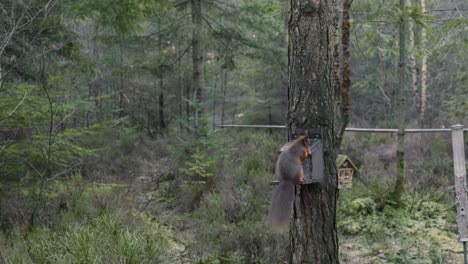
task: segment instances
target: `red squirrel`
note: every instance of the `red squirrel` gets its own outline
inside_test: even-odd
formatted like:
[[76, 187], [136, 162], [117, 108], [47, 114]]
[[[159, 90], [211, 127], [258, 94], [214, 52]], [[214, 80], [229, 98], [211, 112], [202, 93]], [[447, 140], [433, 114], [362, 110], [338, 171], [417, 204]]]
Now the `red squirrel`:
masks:
[[290, 220], [294, 196], [294, 185], [302, 183], [304, 180], [304, 174], [302, 166], [302, 161], [312, 154], [308, 146], [308, 137], [304, 135], [301, 135], [293, 142], [284, 146], [276, 164], [276, 170], [275, 172], [279, 180], [279, 184], [273, 194], [271, 205], [269, 212], [269, 217], [273, 227], [279, 230], [285, 229], [288, 225]]

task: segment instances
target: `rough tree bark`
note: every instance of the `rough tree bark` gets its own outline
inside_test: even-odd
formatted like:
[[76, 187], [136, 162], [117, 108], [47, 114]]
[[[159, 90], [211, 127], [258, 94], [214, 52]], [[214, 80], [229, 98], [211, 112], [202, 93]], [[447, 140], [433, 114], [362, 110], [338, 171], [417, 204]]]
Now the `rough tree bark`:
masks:
[[[424, 127], [426, 126], [426, 118], [427, 92], [427, 57], [424, 51], [422, 52], [421, 65], [421, 99], [420, 122], [421, 126]], [[421, 38], [420, 45], [423, 50], [426, 48], [426, 30], [423, 26], [421, 29]], [[421, 12], [424, 13], [426, 12], [426, 0], [421, 0], [420, 4], [421, 6]]]
[[326, 181], [322, 184], [311, 184], [298, 186], [294, 203], [293, 218], [290, 228], [290, 246], [289, 263], [338, 263], [338, 242], [336, 224], [337, 179], [335, 159], [336, 155], [335, 146], [334, 122], [335, 114], [335, 88], [336, 83], [334, 61], [337, 22], [336, 9], [336, 4], [334, 0], [290, 0], [289, 27], [289, 77], [288, 100], [288, 123], [289, 137], [299, 129], [307, 129], [319, 127], [324, 129], [324, 145], [325, 173]]
[[[178, 79], [177, 84], [178, 88], [177, 89], [177, 95], [176, 95], [178, 107], [178, 116], [182, 117], [183, 115], [183, 105], [182, 107], [183, 101], [183, 96], [182, 98], [183, 90], [183, 71], [181, 70], [182, 68], [182, 61], [183, 59], [182, 58], [177, 62], [178, 66], [177, 68], [179, 69], [177, 76]], [[179, 57], [182, 52], [180, 48], [180, 43], [178, 43], [176, 44], [177, 50], [177, 56]]]
[[[163, 131], [166, 127], [164, 111], [165, 104], [164, 100], [164, 92], [165, 94], [164, 86], [163, 73], [161, 67], [159, 69], [158, 83], [159, 93], [158, 98], [159, 112], [158, 110], [159, 118], [159, 129]], [[158, 33], [158, 50], [161, 54], [163, 53], [162, 42], [162, 35]], [[161, 23], [162, 22], [158, 21], [158, 27], [160, 33], [161, 31]]]
[[343, 60], [342, 73], [341, 96], [341, 115], [340, 126], [337, 138], [337, 148], [339, 148], [341, 144], [346, 127], [349, 123], [350, 107], [350, 95], [351, 81], [350, 76], [351, 72], [350, 67], [350, 53], [349, 49], [350, 43], [350, 30], [351, 26], [350, 19], [350, 11], [353, 0], [343, 0], [342, 36], [342, 46]]
[[[420, 107], [420, 102], [419, 93], [417, 79], [417, 75], [415, 49], [415, 23], [410, 21], [408, 22], [409, 29], [409, 66], [411, 74], [411, 86], [413, 94], [414, 105], [416, 113], [419, 113]], [[413, 5], [412, 0], [408, 0], [408, 6], [412, 6]]]
[[[119, 70], [119, 93], [117, 107], [118, 105], [118, 117], [121, 118], [125, 115], [124, 111], [125, 105], [124, 85], [124, 82], [123, 69]], [[120, 40], [119, 43], [119, 51], [120, 67], [123, 67], [124, 62], [123, 59], [123, 47], [122, 40]]]
[[400, 202], [402, 194], [404, 190], [404, 181], [406, 177], [405, 172], [406, 167], [404, 158], [405, 154], [404, 149], [405, 121], [406, 101], [405, 101], [407, 86], [406, 59], [406, 17], [403, 10], [406, 8], [406, 0], [400, 0], [400, 4], [402, 11], [399, 23], [399, 61], [398, 65], [399, 83], [397, 92], [398, 104], [397, 111], [398, 129], [398, 139], [396, 155], [397, 161], [396, 160], [397, 170], [397, 177], [392, 191], [390, 194], [390, 199], [398, 203]]
[[159, 79], [159, 85], [158, 85], [160, 90], [159, 93], [159, 99], [158, 97], [159, 105], [159, 128], [160, 130], [164, 130], [166, 127], [165, 117], [164, 112], [165, 103], [164, 102], [164, 95], [163, 80], [161, 76]]
[[223, 93], [222, 97], [221, 116], [221, 124], [224, 125], [225, 117], [226, 98], [227, 83], [228, 79], [228, 74], [227, 70], [224, 70], [224, 73], [222, 73], [222, 89]]
[[213, 87], [213, 105], [212, 122], [212, 127], [215, 128], [216, 120], [216, 108], [217, 100], [216, 102], [217, 96], [217, 88], [219, 80], [219, 75], [223, 73], [221, 72], [217, 73], [216, 73], [214, 80]]
[[196, 109], [195, 114], [195, 126], [198, 122], [198, 119], [203, 111], [202, 103], [203, 99], [204, 76], [203, 57], [203, 51], [201, 43], [201, 29], [202, 17], [201, 0], [192, 0], [192, 24], [193, 28], [192, 35], [192, 52], [193, 74], [192, 80], [193, 84], [193, 89], [196, 95], [195, 102]]

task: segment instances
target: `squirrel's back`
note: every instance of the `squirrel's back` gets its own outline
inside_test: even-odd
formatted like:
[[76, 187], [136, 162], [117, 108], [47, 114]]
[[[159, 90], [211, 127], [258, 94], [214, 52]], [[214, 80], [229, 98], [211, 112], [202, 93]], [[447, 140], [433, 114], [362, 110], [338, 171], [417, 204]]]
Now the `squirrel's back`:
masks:
[[299, 173], [300, 168], [301, 170], [300, 158], [295, 156], [295, 155], [288, 150], [283, 152], [279, 155], [277, 163], [275, 172], [278, 179], [280, 181], [284, 180], [289, 181], [293, 181]]
[[303, 183], [304, 177], [302, 167], [302, 162], [307, 156], [311, 154], [307, 146], [308, 140], [306, 136], [301, 136], [290, 144], [285, 147], [279, 156], [276, 166], [276, 174], [279, 180], [279, 184], [273, 193], [271, 206], [270, 207], [269, 214], [270, 220], [274, 227], [278, 229], [285, 229], [288, 225], [290, 220], [293, 204], [295, 193], [294, 195], [295, 184]]

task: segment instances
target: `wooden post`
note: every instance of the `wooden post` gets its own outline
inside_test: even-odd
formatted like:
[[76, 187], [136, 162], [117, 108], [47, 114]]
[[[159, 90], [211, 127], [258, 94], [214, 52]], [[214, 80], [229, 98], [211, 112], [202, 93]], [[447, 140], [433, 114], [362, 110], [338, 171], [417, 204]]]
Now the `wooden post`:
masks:
[[455, 185], [456, 199], [457, 213], [457, 217], [459, 236], [459, 240], [462, 242], [468, 242], [468, 218], [467, 214], [468, 206], [467, 194], [466, 175], [465, 157], [464, 146], [463, 129], [463, 125], [458, 124], [451, 127], [452, 129], [452, 136], [453, 158], [454, 165]]

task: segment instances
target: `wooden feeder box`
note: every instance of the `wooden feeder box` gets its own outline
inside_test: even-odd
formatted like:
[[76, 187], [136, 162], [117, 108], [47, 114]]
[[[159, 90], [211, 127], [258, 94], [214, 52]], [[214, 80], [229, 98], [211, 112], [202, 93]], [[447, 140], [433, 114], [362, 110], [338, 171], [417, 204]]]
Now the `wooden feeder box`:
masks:
[[350, 188], [352, 187], [352, 180], [354, 172], [357, 171], [357, 167], [354, 164], [349, 158], [348, 156], [344, 155], [338, 155], [337, 158], [338, 180], [338, 187], [339, 189]]

